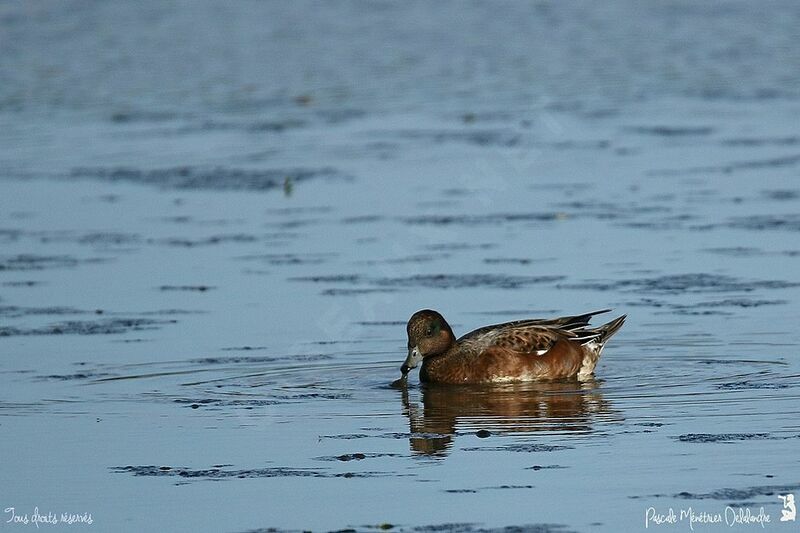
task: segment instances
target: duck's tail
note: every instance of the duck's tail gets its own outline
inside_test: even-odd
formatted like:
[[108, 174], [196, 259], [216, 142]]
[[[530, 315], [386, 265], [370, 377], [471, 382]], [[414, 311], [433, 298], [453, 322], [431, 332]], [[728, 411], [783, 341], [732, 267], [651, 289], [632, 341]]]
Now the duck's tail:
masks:
[[601, 309], [603, 310], [594, 311], [580, 315], [568, 316], [552, 319], [540, 320], [536, 321], [545, 325], [554, 326], [564, 330], [575, 332], [586, 329], [592, 317], [601, 314], [606, 313], [611, 311], [611, 309]]
[[586, 379], [593, 373], [602, 351], [605, 344], [622, 326], [627, 316], [623, 315], [605, 324], [595, 328], [587, 328], [579, 333], [581, 342], [584, 346], [584, 355], [581, 367], [578, 374], [578, 379]]
[[605, 324], [593, 329], [599, 333], [599, 337], [595, 341], [602, 345], [605, 344], [623, 325], [627, 315], [623, 315]]

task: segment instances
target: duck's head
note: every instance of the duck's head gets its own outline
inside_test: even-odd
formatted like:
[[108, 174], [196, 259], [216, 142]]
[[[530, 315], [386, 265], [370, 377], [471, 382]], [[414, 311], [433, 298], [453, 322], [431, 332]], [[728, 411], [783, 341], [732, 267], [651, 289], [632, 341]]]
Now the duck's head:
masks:
[[441, 314], [435, 311], [426, 309], [414, 313], [407, 324], [408, 344], [408, 356], [401, 367], [401, 372], [405, 375], [412, 369], [418, 366], [425, 357], [436, 355], [447, 351], [456, 340], [451, 328]]

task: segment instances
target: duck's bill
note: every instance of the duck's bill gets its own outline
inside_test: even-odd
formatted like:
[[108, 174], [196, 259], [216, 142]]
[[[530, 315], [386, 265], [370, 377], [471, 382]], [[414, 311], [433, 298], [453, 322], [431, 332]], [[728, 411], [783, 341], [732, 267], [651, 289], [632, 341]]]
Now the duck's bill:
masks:
[[405, 361], [401, 367], [401, 371], [404, 376], [408, 374], [411, 369], [416, 368], [420, 364], [423, 359], [418, 347], [413, 347], [409, 352], [407, 357]]

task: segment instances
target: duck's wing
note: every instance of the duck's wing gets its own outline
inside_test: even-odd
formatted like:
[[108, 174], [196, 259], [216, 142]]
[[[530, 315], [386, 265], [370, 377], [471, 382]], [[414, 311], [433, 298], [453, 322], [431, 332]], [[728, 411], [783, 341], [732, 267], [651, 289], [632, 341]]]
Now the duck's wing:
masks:
[[486, 326], [470, 332], [458, 339], [460, 341], [470, 340], [487, 334], [510, 330], [525, 329], [536, 326], [546, 329], [551, 329], [562, 330], [568, 332], [577, 332], [587, 327], [590, 321], [593, 316], [611, 311], [610, 308], [578, 315], [568, 316], [549, 319], [529, 319], [509, 322]]
[[610, 311], [602, 310], [584, 314], [550, 319], [536, 319], [516, 321], [484, 327], [473, 331], [457, 340], [471, 353], [481, 353], [491, 348], [496, 348], [521, 354], [544, 355], [555, 345], [558, 340], [562, 339], [584, 344], [599, 337], [602, 333], [586, 328], [592, 316]]

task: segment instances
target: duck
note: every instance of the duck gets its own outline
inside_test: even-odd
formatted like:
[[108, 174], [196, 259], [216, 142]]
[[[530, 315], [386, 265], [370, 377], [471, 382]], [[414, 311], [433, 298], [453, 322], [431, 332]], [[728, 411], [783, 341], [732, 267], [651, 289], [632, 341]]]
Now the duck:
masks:
[[469, 384], [503, 383], [575, 379], [583, 381], [591, 378], [605, 344], [623, 325], [627, 315], [623, 315], [597, 327], [588, 327], [591, 317], [612, 311], [607, 309], [577, 315], [546, 319], [527, 319], [486, 326], [470, 332], [457, 339], [445, 318], [436, 310], [424, 309], [413, 314], [407, 323], [408, 355], [401, 367], [402, 379], [406, 379], [410, 371], [421, 364], [419, 380], [426, 383]]

